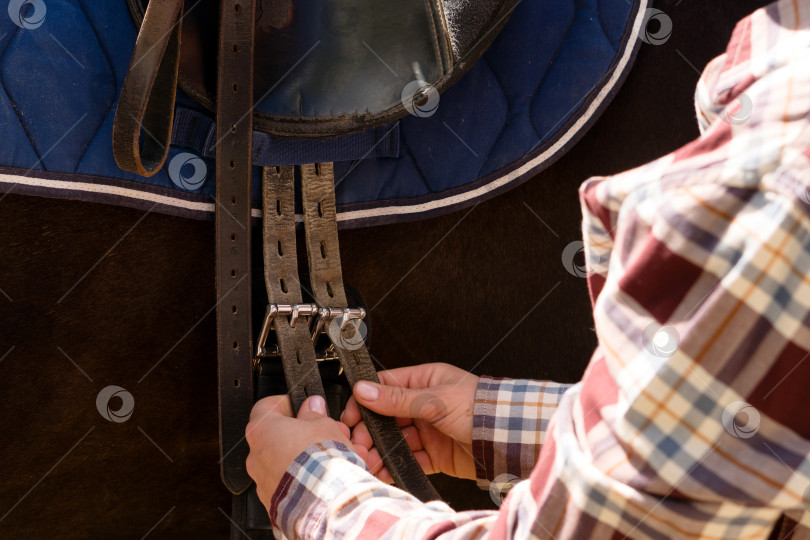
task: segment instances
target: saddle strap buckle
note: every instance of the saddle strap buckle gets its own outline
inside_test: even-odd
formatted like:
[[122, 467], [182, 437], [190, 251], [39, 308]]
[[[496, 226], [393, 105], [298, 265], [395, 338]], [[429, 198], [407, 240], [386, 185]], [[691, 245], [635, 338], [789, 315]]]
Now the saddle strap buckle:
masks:
[[340, 330], [342, 331], [348, 324], [350, 320], [355, 319], [361, 320], [365, 318], [366, 314], [366, 310], [362, 307], [358, 308], [337, 308], [332, 307], [328, 308], [320, 308], [312, 324], [312, 340], [314, 345], [317, 340], [319, 335], [329, 323], [336, 319], [340, 320]]
[[266, 356], [267, 352], [265, 348], [266, 341], [273, 326], [276, 317], [284, 316], [289, 318], [288, 320], [290, 327], [294, 327], [299, 318], [316, 315], [319, 309], [316, 304], [268, 304], [260, 335], [257, 344], [257, 349], [256, 353], [258, 357]]
[[340, 330], [344, 329], [352, 319], [364, 319], [367, 311], [363, 308], [351, 308], [319, 307], [315, 304], [268, 304], [261, 330], [257, 343], [256, 356], [260, 358], [273, 355], [265, 346], [276, 317], [289, 317], [288, 321], [291, 327], [295, 327], [297, 320], [303, 317], [313, 317], [309, 324], [313, 345], [317, 340], [319, 336], [331, 321], [340, 320]]

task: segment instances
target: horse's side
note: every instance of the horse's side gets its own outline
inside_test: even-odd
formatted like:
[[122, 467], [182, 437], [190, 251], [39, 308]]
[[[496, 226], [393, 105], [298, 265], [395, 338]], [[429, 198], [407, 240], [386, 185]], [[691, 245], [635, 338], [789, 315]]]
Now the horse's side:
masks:
[[[0, 303], [2, 307], [0, 337], [0, 459], [5, 474], [0, 499], [0, 537], [107, 537], [178, 536], [227, 537], [230, 499], [218, 476], [213, 257], [213, 224], [102, 205], [10, 195], [0, 201]], [[538, 177], [504, 195], [459, 212], [426, 221], [342, 232], [340, 240], [346, 280], [363, 293], [372, 313], [371, 350], [381, 369], [426, 362], [447, 361], [478, 373], [572, 381], [579, 379], [595, 343], [585, 282], [563, 257], [566, 246], [580, 238], [577, 187], [586, 177], [628, 169], [672, 150], [697, 135], [691, 97], [702, 65], [723, 50], [735, 21], [765, 2], [691, 3], [670, 2], [658, 6], [673, 22], [673, 35], [662, 45], [645, 45], [624, 87], [603, 116], [575, 148]], [[134, 396], [135, 410], [126, 422], [105, 421], [95, 403], [100, 389], [117, 384]], [[488, 496], [464, 481], [436, 480], [446, 499], [458, 509], [492, 505]], [[262, 311], [260, 272], [256, 272], [256, 310]]]

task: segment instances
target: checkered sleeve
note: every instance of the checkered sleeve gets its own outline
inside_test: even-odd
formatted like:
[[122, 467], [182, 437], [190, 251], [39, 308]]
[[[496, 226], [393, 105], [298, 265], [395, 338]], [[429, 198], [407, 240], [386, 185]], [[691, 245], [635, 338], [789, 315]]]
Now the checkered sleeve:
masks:
[[545, 438], [548, 424], [563, 394], [572, 385], [543, 381], [504, 379], [483, 376], [480, 380], [475, 394], [473, 426], [473, 451], [476, 467], [476, 477], [479, 487], [488, 490], [493, 479], [502, 484], [507, 484], [514, 480], [527, 478], [535, 464], [542, 444]]
[[387, 538], [430, 539], [439, 535], [448, 540], [464, 540], [483, 537], [498, 517], [498, 511], [478, 511], [456, 512], [441, 500], [423, 503], [408, 493], [380, 481], [369, 473], [360, 457], [340, 442], [328, 441], [311, 446], [299, 455], [285, 473], [271, 501], [270, 516], [276, 538], [333, 538], [352, 539]]

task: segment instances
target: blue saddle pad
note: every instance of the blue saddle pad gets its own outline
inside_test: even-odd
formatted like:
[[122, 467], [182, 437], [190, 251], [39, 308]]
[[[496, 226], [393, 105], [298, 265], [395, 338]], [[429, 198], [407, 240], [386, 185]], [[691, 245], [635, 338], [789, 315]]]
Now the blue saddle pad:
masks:
[[[512, 188], [552, 163], [577, 141], [614, 96], [632, 64], [640, 42], [647, 1], [605, 2], [597, 0], [522, 0], [485, 55], [427, 111], [365, 133], [324, 141], [297, 141], [254, 135], [254, 216], [260, 216], [260, 166], [334, 160], [339, 223], [343, 227], [357, 227], [427, 217], [457, 209]], [[112, 155], [112, 123], [137, 33], [123, 0], [10, 0], [8, 17], [0, 17], [0, 191], [104, 202], [197, 218], [211, 218], [215, 210], [212, 138], [215, 127], [209, 114], [184, 95], [178, 97], [173, 144], [163, 169], [148, 179], [118, 169]]]

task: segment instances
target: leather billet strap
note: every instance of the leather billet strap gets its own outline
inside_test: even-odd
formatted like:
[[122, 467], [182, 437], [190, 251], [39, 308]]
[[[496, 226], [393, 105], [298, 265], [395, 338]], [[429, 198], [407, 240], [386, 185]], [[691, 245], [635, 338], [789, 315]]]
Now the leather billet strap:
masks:
[[[316, 301], [320, 306], [337, 307], [348, 307], [343, 281], [338, 241], [334, 186], [333, 163], [301, 165], [303, 204], [311, 284]], [[381, 416], [361, 406], [361, 414], [384, 463], [398, 486], [424, 501], [441, 499], [439, 495], [422, 470], [407, 444], [394, 418]], [[360, 380], [379, 382], [368, 351], [360, 336], [355, 335], [360, 330], [356, 324], [348, 324], [341, 331], [339, 323], [335, 319], [329, 333], [349, 382], [352, 386]]]
[[252, 372], [253, 348], [251, 330], [251, 230], [251, 169], [253, 88], [252, 79], [254, 0], [222, 0], [218, 71], [216, 168], [216, 255], [217, 323], [221, 469], [223, 482], [232, 493], [241, 493], [249, 487], [251, 480], [246, 470], [246, 460], [249, 450], [243, 434], [253, 405]]
[[[150, 0], [136, 42], [131, 62], [124, 83], [115, 116], [113, 128], [113, 155], [120, 168], [144, 176], [152, 176], [161, 168], [167, 156], [170, 144], [179, 67], [181, 23], [183, 15], [183, 0]], [[142, 150], [139, 143], [142, 129], [144, 133]]]
[[[263, 238], [265, 282], [269, 303], [294, 305], [303, 302], [299, 281], [296, 244], [294, 194], [294, 167], [263, 167]], [[300, 320], [292, 327], [285, 316], [277, 316], [273, 327], [275, 331], [294, 414], [297, 414], [303, 401], [311, 394], [325, 396], [307, 320]]]

